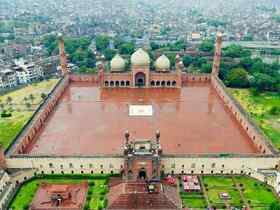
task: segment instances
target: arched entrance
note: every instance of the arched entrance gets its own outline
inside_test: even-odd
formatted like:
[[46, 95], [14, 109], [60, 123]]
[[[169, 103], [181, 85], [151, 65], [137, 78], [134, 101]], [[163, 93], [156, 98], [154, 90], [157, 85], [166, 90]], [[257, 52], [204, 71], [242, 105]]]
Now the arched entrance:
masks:
[[141, 179], [146, 179], [146, 173], [145, 169], [141, 169], [139, 172], [138, 177]]
[[145, 86], [146, 81], [145, 74], [142, 72], [138, 72], [135, 76], [135, 86], [141, 87]]

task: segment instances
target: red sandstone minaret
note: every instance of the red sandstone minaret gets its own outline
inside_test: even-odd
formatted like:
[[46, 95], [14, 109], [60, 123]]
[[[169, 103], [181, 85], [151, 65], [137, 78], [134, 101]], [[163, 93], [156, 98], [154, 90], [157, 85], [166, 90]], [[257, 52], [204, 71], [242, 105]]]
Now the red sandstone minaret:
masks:
[[64, 41], [62, 34], [59, 34], [58, 37], [59, 42], [59, 46], [60, 62], [62, 75], [64, 75], [68, 74], [67, 65], [67, 60], [65, 52]]
[[0, 169], [4, 169], [5, 171], [6, 167], [6, 161], [4, 152], [4, 148], [3, 145], [0, 144]]
[[212, 74], [214, 75], [218, 75], [220, 70], [221, 55], [222, 49], [222, 34], [221, 32], [217, 32], [215, 48], [215, 52], [213, 64], [212, 70]]

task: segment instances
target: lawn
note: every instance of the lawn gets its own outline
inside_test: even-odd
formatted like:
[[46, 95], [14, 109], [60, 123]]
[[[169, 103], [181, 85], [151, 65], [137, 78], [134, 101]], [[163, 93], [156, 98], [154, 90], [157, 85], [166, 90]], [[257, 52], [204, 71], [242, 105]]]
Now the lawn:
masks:
[[280, 107], [280, 94], [271, 92], [265, 92], [258, 94], [252, 94], [249, 89], [229, 89], [232, 94], [239, 102], [243, 107], [257, 123], [259, 126], [276, 147], [276, 148], [280, 149], [280, 113], [271, 114], [272, 107]]
[[24, 183], [19, 190], [9, 206], [13, 210], [27, 210], [32, 201], [41, 182], [54, 183], [61, 183], [59, 184], [68, 183], [79, 183], [86, 180], [89, 182], [89, 187], [85, 209], [97, 210], [101, 208], [102, 209], [106, 207], [107, 203], [105, 196], [108, 191], [107, 184], [109, 176], [107, 175], [64, 175], [66, 176], [58, 175], [47, 175], [42, 177], [38, 177]]
[[57, 78], [41, 82], [32, 84], [18, 90], [13, 91], [0, 97], [0, 114], [4, 110], [9, 110], [7, 111], [13, 115], [6, 118], [0, 117], [0, 142], [4, 147], [5, 149], [9, 146], [12, 141], [20, 131], [32, 115], [34, 111], [43, 101], [42, 94], [47, 95], [54, 87], [58, 82]]
[[193, 208], [200, 208], [202, 209], [207, 208], [207, 204], [204, 198], [202, 193], [197, 193], [193, 192], [195, 193], [181, 193], [181, 197], [184, 207]]
[[251, 207], [267, 207], [273, 202], [277, 201], [277, 199], [269, 187], [262, 183], [256, 180], [245, 177], [238, 176], [233, 178], [235, 179], [237, 184], [241, 185], [244, 190], [243, 192], [244, 196], [250, 204]]
[[238, 191], [235, 187], [232, 177], [226, 176], [204, 176], [202, 179], [210, 202], [212, 205], [219, 208], [224, 208], [225, 204], [224, 200], [220, 199], [220, 193], [224, 193], [225, 192], [229, 194], [230, 198], [231, 199], [227, 202], [233, 206], [238, 207], [241, 205], [241, 199], [240, 195]]
[[[202, 176], [202, 181], [204, 186], [206, 190], [204, 196], [204, 192], [198, 193], [193, 193], [183, 192], [181, 187], [181, 191], [180, 195], [184, 206], [190, 208], [201, 209], [205, 209], [206, 203], [205, 196], [207, 196], [212, 207], [215, 207], [219, 209], [225, 209], [226, 204], [224, 200], [220, 199], [220, 193], [224, 192], [229, 194], [230, 198], [227, 203], [235, 207], [242, 207], [245, 203], [245, 201], [249, 203], [250, 208], [260, 210], [268, 209], [271, 203], [278, 201], [277, 197], [273, 192], [270, 187], [263, 183], [249, 177], [243, 176]], [[237, 186], [239, 186], [242, 192], [241, 195], [238, 190]], [[244, 201], [242, 197], [242, 193], [245, 199]]]

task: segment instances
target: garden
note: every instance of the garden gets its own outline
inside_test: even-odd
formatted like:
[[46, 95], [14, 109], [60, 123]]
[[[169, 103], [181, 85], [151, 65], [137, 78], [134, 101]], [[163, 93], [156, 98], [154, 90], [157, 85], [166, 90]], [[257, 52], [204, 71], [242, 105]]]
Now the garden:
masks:
[[48, 95], [57, 83], [59, 81], [56, 79], [51, 79], [45, 81], [28, 85], [27, 86], [0, 96], [0, 134], [1, 138], [0, 143], [6, 149], [31, 117], [34, 112]]
[[258, 92], [251, 89], [229, 89], [231, 93], [239, 102], [242, 106], [256, 122], [266, 135], [272, 142], [276, 148], [280, 149], [280, 94], [275, 92]]
[[[240, 208], [246, 206], [252, 209], [264, 210], [269, 208], [271, 204], [279, 201], [271, 188], [265, 184], [259, 181], [249, 177], [245, 176], [203, 176], [201, 177], [203, 188], [202, 192], [183, 192], [181, 188], [180, 194], [184, 207], [199, 209], [204, 209], [208, 206], [219, 209], [225, 209], [230, 206]], [[226, 193], [228, 195], [228, 199], [223, 199], [221, 196], [222, 193]]]
[[84, 181], [88, 181], [89, 187], [87, 194], [86, 201], [84, 208], [84, 210], [98, 210], [103, 209], [107, 206], [107, 202], [106, 195], [108, 191], [108, 187], [109, 175], [101, 174], [91, 175], [44, 175], [32, 178], [21, 185], [15, 196], [11, 202], [10, 201], [9, 209], [16, 210], [28, 210], [30, 204], [31, 204], [34, 197], [41, 183], [66, 184], [80, 183]]

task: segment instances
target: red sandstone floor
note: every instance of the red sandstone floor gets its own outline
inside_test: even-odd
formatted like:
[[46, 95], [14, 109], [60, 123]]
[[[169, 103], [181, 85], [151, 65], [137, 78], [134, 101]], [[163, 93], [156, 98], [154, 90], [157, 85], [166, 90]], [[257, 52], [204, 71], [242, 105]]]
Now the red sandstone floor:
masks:
[[[233, 153], [245, 154], [258, 153], [247, 136], [240, 128], [229, 112], [225, 108], [221, 100], [210, 86], [210, 84], [199, 84], [189, 85], [181, 89], [109, 89], [101, 90], [97, 87], [93, 86], [88, 83], [72, 83], [65, 93], [62, 99], [34, 144], [30, 145], [26, 152], [31, 154], [42, 155], [85, 155], [108, 154], [118, 154], [122, 152], [122, 145], [124, 141], [123, 135], [125, 130], [129, 130], [133, 138], [148, 138], [152, 137], [158, 128], [161, 133], [161, 142], [164, 154]], [[152, 104], [154, 109], [154, 113], [153, 117], [128, 117], [128, 104]]]

